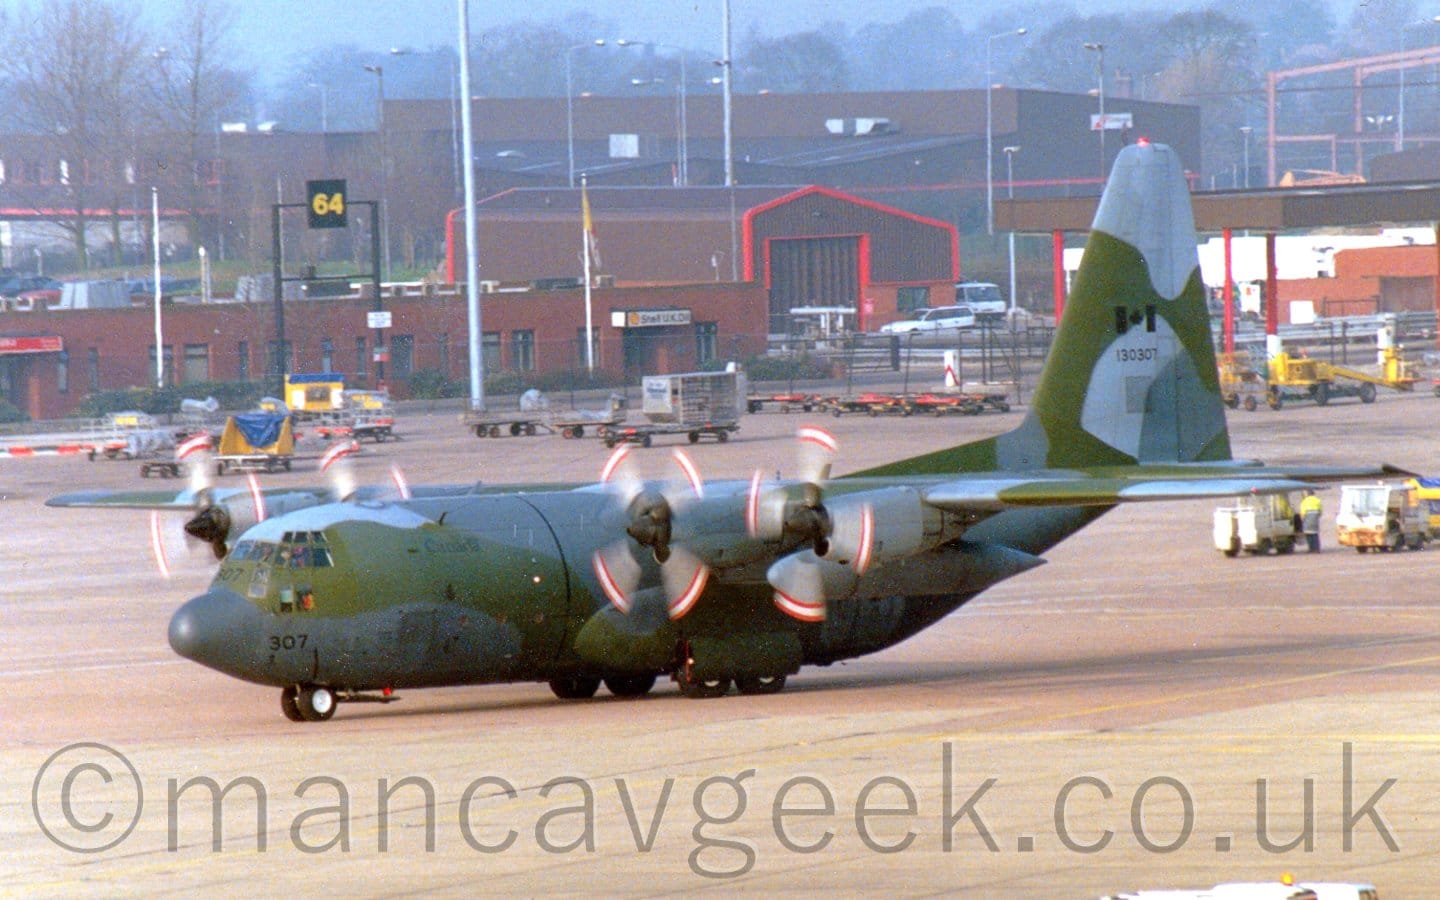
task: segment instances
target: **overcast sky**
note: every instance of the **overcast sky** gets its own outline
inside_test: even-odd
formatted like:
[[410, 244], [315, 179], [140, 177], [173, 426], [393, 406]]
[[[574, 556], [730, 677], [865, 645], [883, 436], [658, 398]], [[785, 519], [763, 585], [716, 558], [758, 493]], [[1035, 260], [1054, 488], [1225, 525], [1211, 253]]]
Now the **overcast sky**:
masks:
[[[391, 47], [422, 48], [457, 45], [457, 0], [233, 0], [237, 13], [236, 40], [245, 50], [243, 63], [255, 69], [263, 82], [274, 84], [305, 52], [322, 52], [324, 47], [345, 44], [381, 51]], [[522, 18], [538, 22], [559, 20], [574, 12], [589, 10], [600, 19], [615, 22], [620, 33], [600, 36], [720, 49], [722, 0], [611, 0], [586, 4], [572, 0], [509, 0], [505, 2], [470, 0], [472, 35]], [[772, 36], [810, 29], [837, 20], [853, 27], [868, 22], [893, 22], [918, 9], [936, 6], [948, 8], [958, 19], [979, 19], [1017, 0], [880, 0], [868, 3], [837, 3], [831, 0], [732, 0], [733, 33], [737, 44], [750, 27]], [[1067, 5], [1086, 13], [1164, 6], [1166, 0], [1071, 0]], [[184, 0], [140, 0], [146, 18], [156, 25], [169, 21]], [[1331, 0], [1331, 5], [1342, 22], [1356, 0]]]
[[[393, 46], [419, 48], [456, 45], [458, 10], [456, 0], [235, 0], [238, 21], [235, 36], [248, 49], [246, 62], [257, 69], [263, 80], [271, 83], [284, 73], [273, 71], [276, 64], [287, 70], [306, 49], [346, 43], [369, 49], [385, 49]], [[614, 0], [588, 4], [570, 0], [532, 0], [501, 2], [470, 1], [472, 34], [520, 19], [542, 22], [560, 20], [573, 12], [588, 10], [601, 20], [614, 21], [623, 33], [607, 36], [720, 49], [722, 0]], [[779, 35], [813, 28], [822, 23], [840, 21], [854, 26], [869, 21], [897, 21], [913, 10], [936, 6], [948, 7], [959, 17], [980, 17], [1007, 0], [882, 0], [866, 4], [838, 4], [831, 0], [732, 0], [733, 33], [737, 43], [752, 25], [764, 34]], [[147, 19], [158, 24], [171, 19], [182, 0], [140, 0]], [[1080, 0], [1075, 5], [1106, 9], [1134, 5], [1146, 0], [1112, 0], [1090, 3]]]

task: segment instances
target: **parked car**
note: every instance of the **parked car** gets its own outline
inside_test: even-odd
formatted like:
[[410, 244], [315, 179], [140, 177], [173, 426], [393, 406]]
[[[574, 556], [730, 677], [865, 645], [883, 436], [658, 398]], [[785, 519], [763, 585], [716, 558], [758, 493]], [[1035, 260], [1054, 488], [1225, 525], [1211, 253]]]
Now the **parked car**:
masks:
[[976, 318], [973, 308], [963, 305], [923, 309], [915, 311], [910, 318], [904, 319], [889, 323], [881, 327], [881, 333], [890, 334], [902, 334], [914, 332], [934, 332], [944, 329], [972, 328], [976, 323]]
[[59, 290], [61, 282], [46, 276], [31, 275], [33, 276], [9, 275], [0, 278], [0, 296], [13, 297], [28, 291], [43, 290]]

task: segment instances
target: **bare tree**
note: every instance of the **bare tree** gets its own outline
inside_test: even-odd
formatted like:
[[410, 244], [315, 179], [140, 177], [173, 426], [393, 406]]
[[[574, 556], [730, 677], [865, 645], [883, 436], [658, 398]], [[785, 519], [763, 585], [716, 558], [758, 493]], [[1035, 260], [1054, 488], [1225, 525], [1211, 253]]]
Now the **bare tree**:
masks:
[[57, 223], [73, 237], [78, 265], [88, 267], [86, 227], [101, 200], [111, 200], [120, 194], [138, 113], [138, 62], [145, 41], [133, 9], [111, 0], [49, 0], [13, 9], [1, 22], [0, 75], [9, 90], [10, 120], [16, 129], [35, 136], [37, 179], [45, 188], [31, 194], [30, 203], [37, 208], [53, 204], [60, 195], [68, 206]]
[[155, 62], [150, 79], [154, 100], [153, 114], [163, 138], [153, 155], [159, 167], [173, 171], [173, 183], [183, 192], [191, 244], [200, 246], [206, 239], [203, 217], [205, 207], [218, 207], [216, 190], [222, 173], [214, 168], [220, 164], [216, 145], [220, 116], [236, 105], [248, 92], [248, 76], [226, 65], [228, 39], [234, 18], [233, 8], [224, 0], [187, 0], [169, 32], [178, 38], [174, 45], [156, 48], [151, 55]]

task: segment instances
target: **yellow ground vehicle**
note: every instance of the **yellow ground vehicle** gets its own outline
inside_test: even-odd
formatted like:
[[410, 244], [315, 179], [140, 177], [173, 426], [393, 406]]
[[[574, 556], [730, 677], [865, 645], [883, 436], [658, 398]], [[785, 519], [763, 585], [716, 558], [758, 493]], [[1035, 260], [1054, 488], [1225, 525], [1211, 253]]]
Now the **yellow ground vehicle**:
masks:
[[294, 440], [289, 416], [258, 412], [230, 416], [227, 420], [215, 458], [216, 475], [222, 475], [231, 470], [261, 470], [269, 472], [279, 469], [290, 471], [294, 449]]
[[1272, 409], [1278, 409], [1288, 400], [1311, 400], [1323, 407], [1333, 398], [1355, 396], [1364, 404], [1375, 401], [1377, 385], [1401, 391], [1411, 391], [1417, 379], [1408, 375], [1401, 348], [1393, 346], [1383, 349], [1382, 372], [1378, 375], [1334, 365], [1324, 361], [1283, 352], [1271, 356], [1267, 362], [1269, 392], [1266, 399]]
[[1267, 395], [1267, 387], [1264, 376], [1248, 360], [1247, 355], [1236, 353], [1222, 353], [1217, 356], [1220, 388], [1223, 400], [1229, 408], [1234, 409], [1243, 405], [1247, 411], [1254, 411]]
[[1440, 478], [1422, 478], [1410, 478], [1406, 483], [1415, 493], [1416, 498], [1426, 516], [1430, 538], [1440, 537]]
[[1406, 485], [1381, 482], [1376, 484], [1342, 485], [1336, 521], [1340, 545], [1354, 547], [1360, 552], [1371, 550], [1394, 551], [1404, 547], [1414, 550], [1420, 550], [1429, 536], [1427, 516], [1423, 513], [1414, 489]]
[[1214, 512], [1213, 535], [1215, 547], [1229, 557], [1237, 556], [1242, 550], [1251, 554], [1266, 554], [1272, 549], [1281, 554], [1292, 553], [1301, 536], [1294, 510], [1287, 494], [1265, 496], [1242, 496], [1232, 505], [1217, 508]]
[[302, 418], [334, 412], [344, 408], [345, 381], [342, 373], [287, 373], [284, 380], [283, 400], [291, 412]]

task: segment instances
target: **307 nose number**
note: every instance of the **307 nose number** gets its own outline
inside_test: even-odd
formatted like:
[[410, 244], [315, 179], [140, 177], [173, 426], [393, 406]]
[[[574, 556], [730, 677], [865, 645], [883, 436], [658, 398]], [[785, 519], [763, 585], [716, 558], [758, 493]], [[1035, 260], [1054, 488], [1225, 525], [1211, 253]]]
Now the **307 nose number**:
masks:
[[1143, 362], [1156, 360], [1158, 352], [1157, 348], [1117, 348], [1115, 352], [1117, 360], [1123, 362]]
[[288, 635], [269, 635], [269, 647], [272, 651], [277, 650], [285, 650], [304, 649], [308, 642], [308, 634]]

